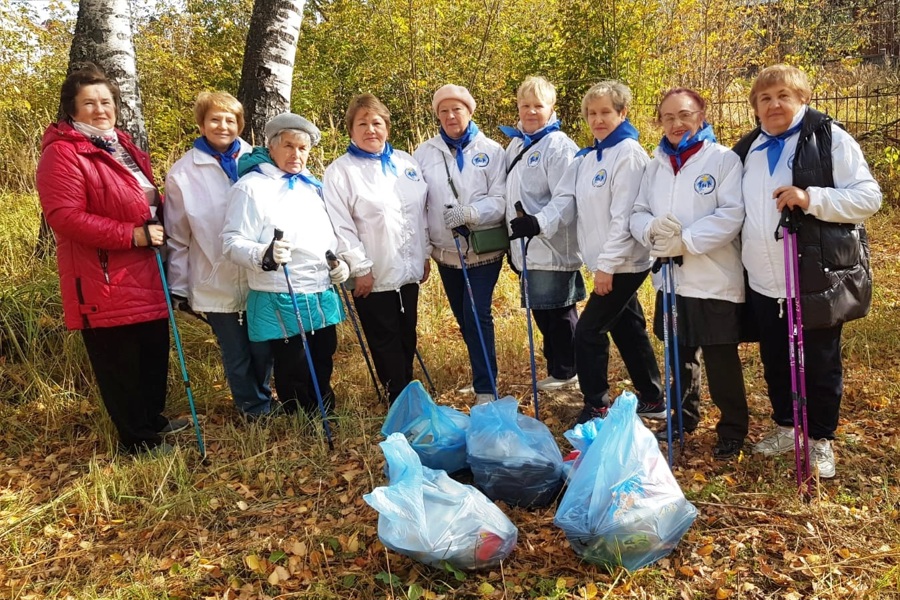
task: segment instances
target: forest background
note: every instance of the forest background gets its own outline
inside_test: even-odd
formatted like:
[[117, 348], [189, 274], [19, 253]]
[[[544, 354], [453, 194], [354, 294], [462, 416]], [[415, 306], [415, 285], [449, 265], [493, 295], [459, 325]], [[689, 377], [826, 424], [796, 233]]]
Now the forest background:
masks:
[[[310, 166], [317, 174], [347, 147], [342, 115], [351, 96], [363, 90], [377, 94], [393, 112], [392, 144], [409, 151], [437, 130], [429, 105], [433, 91], [445, 82], [466, 85], [479, 103], [474, 119], [485, 133], [503, 142], [495, 126], [516, 121], [515, 88], [527, 74], [541, 74], [557, 84], [563, 128], [582, 146], [591, 142], [579, 112], [582, 93], [598, 79], [619, 78], [635, 92], [632, 118], [649, 150], [660, 138], [652, 118], [661, 91], [676, 85], [697, 88], [710, 100], [709, 119], [726, 145], [755, 124], [746, 96], [756, 71], [782, 60], [804, 68], [814, 84], [814, 105], [837, 117], [860, 141], [885, 194], [885, 207], [870, 225], [877, 288], [871, 316], [848, 326], [845, 336], [846, 392], [838, 446], [838, 479], [819, 486], [813, 504], [798, 502], [789, 460], [744, 458], [726, 466], [709, 460], [716, 412], [711, 408], [674, 472], [701, 516], [672, 556], [638, 573], [608, 572], [579, 562], [552, 521], [553, 510], [505, 509], [520, 529], [518, 548], [501, 570], [475, 574], [430, 569], [385, 550], [377, 540], [375, 514], [360, 497], [383, 482], [379, 430], [385, 410], [375, 399], [351, 330], [342, 329], [334, 386], [342, 391], [337, 451], [329, 455], [309, 425], [295, 421], [248, 427], [235, 424], [214, 338], [206, 326], [178, 316], [212, 463], [200, 465], [188, 434], [171, 458], [133, 461], [114, 457], [114, 432], [101, 408], [79, 336], [63, 329], [54, 258], [34, 255], [40, 209], [32, 186], [41, 133], [57, 114], [59, 87], [65, 75], [75, 22], [74, 4], [59, 0], [0, 0], [0, 319], [0, 598], [553, 598], [900, 598], [900, 437], [891, 424], [900, 419], [900, 335], [897, 324], [900, 304], [900, 104], [898, 0], [311, 0], [305, 4], [293, 77], [291, 109], [315, 121], [325, 134]], [[149, 147], [159, 181], [197, 135], [190, 108], [197, 92], [208, 88], [238, 92], [253, 0], [161, 0], [131, 5], [133, 34]], [[431, 280], [424, 288], [418, 339], [443, 403], [464, 408], [471, 400], [454, 392], [469, 379], [464, 350], [439, 284]], [[514, 275], [504, 269], [495, 299], [501, 392], [529, 399], [525, 329]], [[755, 437], [767, 427], [767, 404], [755, 347], [742, 348]], [[578, 393], [542, 395], [542, 416], [559, 440], [580, 406]], [[174, 413], [188, 410], [173, 353], [169, 403]], [[614, 355], [610, 374], [617, 390], [628, 388], [627, 373]]]

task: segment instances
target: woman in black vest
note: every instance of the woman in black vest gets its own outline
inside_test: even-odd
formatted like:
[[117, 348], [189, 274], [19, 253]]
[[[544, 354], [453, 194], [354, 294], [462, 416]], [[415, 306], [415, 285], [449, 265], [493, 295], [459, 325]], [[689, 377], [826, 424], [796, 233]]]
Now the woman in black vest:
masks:
[[742, 258], [749, 280], [748, 300], [760, 333], [760, 352], [776, 427], [752, 448], [755, 452], [770, 456], [794, 450], [792, 398], [787, 319], [784, 247], [781, 235], [776, 238], [783, 209], [790, 209], [799, 222], [798, 245], [809, 437], [812, 441], [811, 455], [821, 478], [834, 477], [835, 467], [831, 443], [835, 436], [843, 387], [841, 352], [842, 323], [866, 315], [871, 299], [871, 276], [868, 266], [868, 247], [862, 223], [879, 209], [882, 195], [855, 140], [823, 114], [808, 106], [812, 91], [805, 74], [794, 66], [776, 65], [762, 70], [751, 88], [750, 101], [761, 125], [741, 140], [734, 149], [744, 160], [743, 192], [746, 214], [742, 235]]

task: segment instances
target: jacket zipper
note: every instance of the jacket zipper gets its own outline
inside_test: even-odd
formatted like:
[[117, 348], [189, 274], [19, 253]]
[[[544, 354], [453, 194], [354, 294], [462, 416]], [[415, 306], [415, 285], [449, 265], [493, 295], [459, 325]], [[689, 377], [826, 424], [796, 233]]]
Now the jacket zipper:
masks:
[[98, 249], [97, 251], [100, 265], [103, 272], [104, 277], [106, 284], [110, 284], [110, 279], [108, 269], [108, 253], [106, 250]]

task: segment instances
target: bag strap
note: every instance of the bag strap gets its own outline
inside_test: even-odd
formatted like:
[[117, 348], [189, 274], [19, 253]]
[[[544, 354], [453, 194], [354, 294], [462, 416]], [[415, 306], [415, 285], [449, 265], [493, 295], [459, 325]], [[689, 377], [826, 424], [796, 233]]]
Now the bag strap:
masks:
[[453, 194], [457, 201], [459, 201], [459, 196], [454, 183], [450, 174], [446, 158], [442, 153], [441, 155], [445, 169], [448, 184]]
[[522, 149], [520, 153], [516, 156], [512, 162], [507, 168], [506, 174], [508, 175], [528, 150], [533, 146], [540, 140], [535, 140]]

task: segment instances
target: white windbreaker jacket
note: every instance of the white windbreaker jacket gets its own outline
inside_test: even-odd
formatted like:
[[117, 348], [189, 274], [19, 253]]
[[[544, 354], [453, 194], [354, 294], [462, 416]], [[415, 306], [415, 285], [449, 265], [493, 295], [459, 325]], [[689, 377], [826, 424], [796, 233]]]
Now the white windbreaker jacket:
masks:
[[[463, 151], [464, 165], [463, 172], [459, 170], [456, 159], [439, 134], [417, 147], [413, 157], [422, 169], [422, 175], [428, 186], [427, 197], [427, 218], [433, 258], [441, 264], [459, 267], [460, 263], [452, 232], [445, 227], [443, 216], [444, 207], [448, 205], [467, 205], [472, 207], [476, 214], [476, 224], [469, 226], [473, 230], [490, 228], [504, 223], [505, 211], [504, 195], [506, 184], [505, 157], [503, 147], [480, 132]], [[470, 250], [466, 255], [467, 266], [490, 260], [502, 255], [502, 251], [478, 255]], [[447, 180], [448, 170], [459, 198], [454, 195]], [[460, 238], [461, 249], [466, 252], [466, 241]]]
[[[654, 218], [671, 213], [683, 224], [682, 236], [686, 249], [682, 266], [675, 269], [676, 294], [685, 297], [713, 299], [742, 303], [745, 295], [739, 235], [744, 218], [744, 209], [741, 192], [741, 165], [739, 157], [727, 147], [705, 141], [701, 150], [688, 158], [676, 176], [668, 156], [657, 147], [653, 159], [646, 169], [630, 222], [631, 234], [649, 249], [649, 228]], [[652, 275], [654, 287], [661, 290], [661, 274]]]
[[296, 293], [308, 294], [321, 292], [331, 287], [326, 255], [327, 250], [337, 251], [338, 243], [322, 199], [312, 186], [297, 180], [291, 190], [284, 171], [271, 164], [259, 164], [260, 172], [253, 171], [243, 176], [230, 190], [222, 236], [225, 257], [246, 269], [250, 288], [257, 291], [287, 293], [288, 289], [283, 270], [263, 272], [261, 264], [265, 251], [273, 239], [276, 227], [284, 232], [283, 239], [292, 244], [291, 261], [288, 265], [292, 286]]
[[[221, 238], [228, 193], [233, 184], [213, 156], [192, 148], [173, 165], [166, 178], [165, 228], [168, 238], [167, 277], [171, 293], [187, 298], [194, 311], [224, 313], [245, 310], [248, 287], [246, 276], [238, 266], [226, 259], [222, 252]], [[240, 155], [250, 152], [251, 146], [240, 139]]]
[[425, 209], [426, 185], [417, 162], [406, 152], [394, 150], [392, 158], [397, 170], [396, 176], [389, 171], [385, 175], [379, 161], [356, 157], [346, 153], [331, 163], [325, 172], [323, 181], [326, 205], [333, 222], [338, 240], [339, 253], [348, 263], [352, 277], [364, 275], [371, 271], [374, 277], [373, 292], [397, 290], [404, 285], [420, 281], [424, 274], [424, 264], [431, 252]]
[[[540, 229], [540, 234], [532, 240], [528, 247], [528, 269], [555, 271], [574, 271], [580, 269], [582, 262], [578, 247], [575, 213], [575, 205], [553, 197], [556, 187], [562, 179], [578, 148], [576, 144], [563, 132], [557, 131], [548, 134], [530, 148], [507, 175], [506, 212], [507, 223], [516, 217], [515, 204], [521, 200], [525, 213], [536, 216]], [[515, 137], [506, 148], [506, 165], [510, 164], [523, 149], [523, 140]], [[522, 265], [521, 244], [515, 239], [511, 244], [510, 255], [515, 267], [521, 271]], [[550, 117], [550, 122], [555, 122], [555, 114]]]
[[636, 140], [626, 139], [603, 151], [601, 161], [597, 161], [595, 151], [574, 159], [554, 192], [554, 203], [574, 203], [577, 208], [577, 229], [579, 248], [584, 262], [592, 272], [601, 271], [608, 273], [637, 273], [649, 269], [651, 265], [648, 250], [633, 238], [629, 226], [629, 221], [649, 157]]
[[[767, 139], [761, 135], [754, 141], [743, 165], [743, 191], [746, 213], [742, 234], [743, 263], [748, 273], [749, 285], [754, 291], [771, 298], [784, 298], [786, 294], [784, 265], [783, 240], [776, 240], [774, 235], [781, 217], [772, 194], [777, 187], [792, 185], [793, 177], [792, 171], [793, 159], [800, 133], [798, 132], [785, 140], [785, 145], [773, 174], [769, 174], [766, 150], [753, 151]], [[880, 209], [883, 194], [872, 176], [860, 147], [850, 134], [832, 123], [832, 149], [833, 173], [835, 188], [809, 187], [810, 205], [806, 212], [823, 221], [843, 223], [861, 223]], [[797, 112], [789, 128], [800, 122], [806, 114], [806, 106]]]

